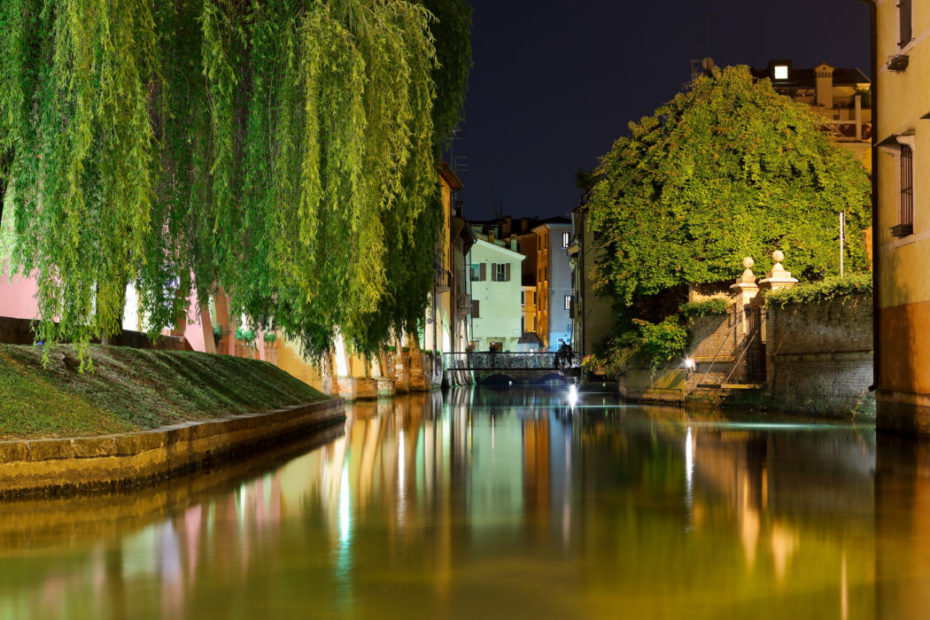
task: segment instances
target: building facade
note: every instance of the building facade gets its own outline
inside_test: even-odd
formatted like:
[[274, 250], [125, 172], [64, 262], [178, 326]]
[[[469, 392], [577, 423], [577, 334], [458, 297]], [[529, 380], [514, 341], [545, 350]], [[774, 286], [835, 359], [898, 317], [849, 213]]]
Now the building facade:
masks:
[[848, 150], [871, 172], [872, 166], [871, 145], [872, 131], [871, 82], [861, 70], [852, 68], [836, 68], [824, 62], [813, 68], [796, 68], [790, 60], [772, 60], [765, 69], [751, 69], [756, 78], [769, 78], [776, 91], [810, 107], [813, 111], [824, 118], [829, 128], [832, 141]]
[[563, 344], [570, 344], [572, 340], [572, 326], [571, 317], [572, 301], [571, 268], [567, 251], [573, 235], [571, 225], [567, 218], [557, 217], [546, 221], [533, 228], [536, 239], [536, 332], [544, 348], [555, 351]]
[[595, 347], [608, 335], [613, 321], [610, 301], [594, 292], [592, 274], [595, 266], [596, 250], [594, 235], [590, 227], [587, 205], [581, 205], [572, 212], [573, 239], [568, 249], [572, 272], [571, 277], [574, 303], [572, 313], [572, 349], [582, 356], [593, 355]]
[[518, 251], [499, 241], [493, 243], [479, 235], [470, 250], [471, 306], [472, 342], [477, 350], [516, 351], [521, 334], [522, 309], [521, 304], [521, 264], [525, 258]]
[[930, 5], [924, 3], [880, 1], [872, 3], [873, 18], [872, 33], [875, 104], [875, 137], [873, 187], [873, 241], [875, 252], [875, 384], [878, 427], [930, 434], [930, 277], [930, 152], [930, 33]]

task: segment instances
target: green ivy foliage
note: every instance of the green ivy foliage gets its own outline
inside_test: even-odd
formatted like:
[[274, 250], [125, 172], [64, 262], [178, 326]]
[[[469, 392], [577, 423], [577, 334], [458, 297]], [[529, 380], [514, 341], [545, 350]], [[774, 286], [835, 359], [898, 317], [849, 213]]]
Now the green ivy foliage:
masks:
[[679, 308], [680, 314], [689, 320], [700, 317], [726, 314], [729, 307], [729, 300], [717, 297], [701, 301], [689, 302], [682, 304]]
[[600, 246], [595, 285], [627, 307], [638, 298], [684, 284], [726, 281], [738, 275], [743, 256], [767, 257], [777, 248], [787, 253], [789, 269], [803, 279], [818, 279], [838, 271], [838, 213], [847, 212], [847, 267], [864, 270], [867, 260], [860, 233], [869, 224], [870, 184], [866, 171], [847, 151], [831, 143], [823, 129], [823, 120], [805, 106], [776, 93], [768, 80], [754, 81], [747, 67], [730, 67], [696, 79], [688, 90], [637, 123], [629, 124], [630, 135], [617, 140], [594, 173], [597, 180], [589, 200], [592, 225]]
[[794, 288], [772, 291], [766, 295], [766, 305], [778, 308], [782, 308], [790, 305], [801, 304], [811, 304], [829, 301], [836, 298], [841, 298], [845, 299], [851, 296], [871, 296], [873, 292], [873, 274], [869, 272], [846, 275], [842, 277], [830, 277], [820, 282], [803, 284]]
[[435, 156], [460, 118], [470, 61], [470, 7], [465, 0], [417, 3], [399, 0], [4, 0], [0, 8], [0, 182], [9, 184], [16, 207], [15, 265], [39, 275], [39, 338], [50, 344], [66, 338], [83, 346], [92, 336], [103, 337], [118, 331], [126, 282], [136, 282], [144, 311], [154, 326], [170, 324], [181, 314], [192, 291], [202, 300], [222, 289], [231, 295], [233, 313], [249, 315], [257, 328], [274, 324], [315, 354], [329, 348], [336, 329], [361, 347], [388, 339], [391, 329], [414, 322], [426, 305], [438, 235], [438, 179]]

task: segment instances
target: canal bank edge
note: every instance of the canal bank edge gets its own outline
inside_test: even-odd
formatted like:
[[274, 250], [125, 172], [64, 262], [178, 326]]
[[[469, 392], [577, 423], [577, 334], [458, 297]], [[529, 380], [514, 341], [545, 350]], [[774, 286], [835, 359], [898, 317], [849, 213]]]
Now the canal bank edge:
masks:
[[152, 430], [103, 436], [56, 439], [17, 440], [0, 442], [0, 497], [66, 494], [81, 491], [107, 490], [137, 486], [246, 454], [275, 442], [288, 439], [341, 422], [345, 419], [345, 401], [340, 398], [259, 414], [233, 416], [217, 420], [189, 423]]

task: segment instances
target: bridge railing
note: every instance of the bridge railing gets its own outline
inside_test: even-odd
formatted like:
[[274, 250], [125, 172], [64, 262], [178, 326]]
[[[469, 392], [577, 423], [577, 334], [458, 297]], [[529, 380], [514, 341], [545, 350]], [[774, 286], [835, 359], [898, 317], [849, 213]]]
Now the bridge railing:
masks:
[[576, 368], [580, 367], [580, 354], [562, 354], [555, 352], [486, 352], [475, 352], [447, 353], [443, 354], [443, 365], [446, 370], [558, 370]]

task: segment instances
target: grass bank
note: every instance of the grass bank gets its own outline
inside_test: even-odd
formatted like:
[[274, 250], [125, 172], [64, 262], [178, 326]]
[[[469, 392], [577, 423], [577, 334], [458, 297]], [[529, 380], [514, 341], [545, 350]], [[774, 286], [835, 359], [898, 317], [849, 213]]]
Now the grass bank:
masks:
[[41, 367], [41, 347], [0, 344], [0, 439], [83, 436], [151, 429], [187, 421], [202, 421], [234, 414], [262, 412], [327, 399], [325, 395], [268, 363], [226, 356], [197, 353], [144, 350], [117, 347], [91, 346], [90, 352], [94, 362], [94, 372], [79, 373], [77, 356], [70, 346], [61, 346], [53, 350], [48, 368]]

